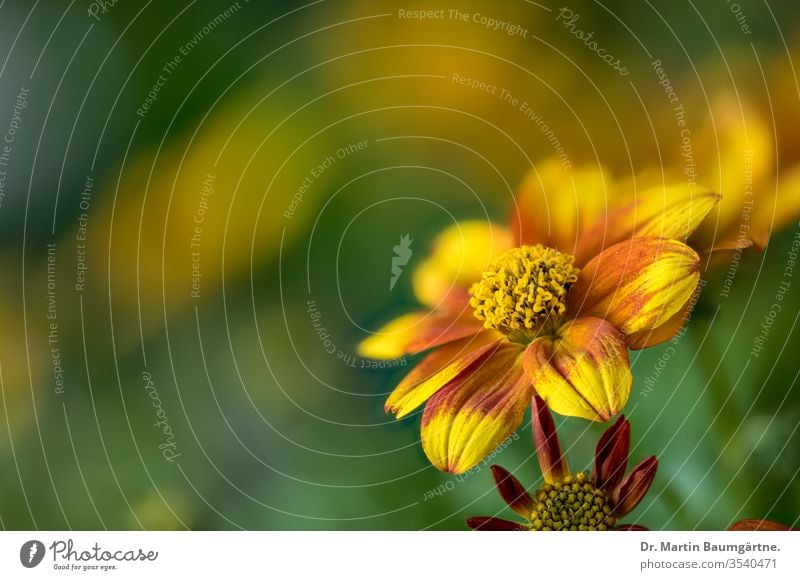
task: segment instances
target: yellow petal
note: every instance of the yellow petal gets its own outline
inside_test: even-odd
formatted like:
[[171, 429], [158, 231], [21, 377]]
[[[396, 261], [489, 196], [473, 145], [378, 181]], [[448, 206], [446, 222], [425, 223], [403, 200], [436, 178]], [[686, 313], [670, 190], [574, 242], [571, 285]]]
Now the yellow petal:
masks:
[[567, 311], [573, 316], [588, 316], [607, 319], [626, 335], [660, 326], [680, 311], [691, 297], [699, 280], [699, 256], [688, 246], [675, 240], [650, 237], [638, 238], [612, 246], [591, 260], [582, 270], [568, 297]]
[[388, 323], [373, 335], [360, 343], [357, 351], [359, 355], [367, 358], [384, 359], [396, 358], [406, 354], [415, 354], [464, 337], [476, 334], [483, 329], [483, 324], [468, 311], [461, 312], [417, 312], [404, 315]]
[[513, 246], [508, 230], [496, 224], [482, 221], [468, 221], [457, 223], [443, 230], [434, 241], [431, 255], [414, 270], [413, 285], [416, 296], [424, 304], [431, 307], [445, 304], [453, 297], [463, 300], [468, 297], [467, 291], [470, 285], [479, 279], [483, 270], [498, 256]]
[[555, 413], [596, 421], [606, 421], [622, 410], [629, 397], [632, 380], [626, 344], [621, 333], [608, 322], [595, 318], [580, 318], [564, 324], [552, 337], [542, 337], [532, 342], [525, 351], [523, 362], [527, 374], [531, 379], [537, 393]]
[[407, 344], [415, 337], [419, 327], [419, 323], [424, 319], [426, 312], [417, 312], [403, 315], [386, 324], [373, 335], [362, 341], [358, 346], [357, 351], [360, 356], [375, 359], [388, 359], [397, 358], [407, 353]]
[[433, 465], [442, 470], [453, 473], [461, 473], [472, 468], [515, 431], [521, 422], [532, 393], [530, 382], [523, 370], [520, 360], [523, 349], [522, 345], [504, 342], [491, 356], [471, 372], [443, 388], [428, 401], [422, 416], [422, 439], [423, 449]]
[[576, 253], [578, 260], [582, 262], [598, 254], [602, 249], [633, 237], [652, 237], [669, 238], [684, 241], [697, 229], [715, 206], [719, 203], [720, 195], [708, 189], [689, 186], [687, 183], [678, 185], [660, 186], [649, 188], [637, 196], [636, 200], [610, 211], [606, 222], [598, 224], [591, 234], [582, 238], [582, 244]]
[[479, 364], [496, 349], [499, 343], [498, 334], [487, 331], [477, 335], [454, 341], [434, 351], [419, 363], [415, 367], [397, 386], [386, 401], [385, 411], [395, 413], [398, 420], [415, 409], [444, 386], [456, 379], [464, 372], [475, 364]]
[[618, 227], [624, 224], [629, 225], [632, 234], [638, 237], [647, 237], [651, 236], [676, 239], [683, 242], [698, 228], [711, 211], [719, 202], [722, 196], [708, 189], [693, 187], [685, 184], [654, 188], [644, 192], [633, 208], [628, 207], [622, 221], [612, 222], [612, 227]]

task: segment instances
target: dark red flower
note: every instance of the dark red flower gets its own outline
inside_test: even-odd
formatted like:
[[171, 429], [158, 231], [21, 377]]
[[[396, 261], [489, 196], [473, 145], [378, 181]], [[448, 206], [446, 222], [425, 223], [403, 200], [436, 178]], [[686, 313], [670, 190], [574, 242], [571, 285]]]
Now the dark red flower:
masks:
[[543, 400], [536, 395], [533, 399], [533, 427], [538, 459], [545, 483], [534, 494], [530, 494], [522, 484], [508, 471], [496, 464], [491, 467], [497, 489], [505, 502], [526, 521], [521, 523], [493, 517], [474, 517], [467, 520], [469, 528], [480, 530], [564, 530], [647, 530], [636, 524], [620, 525], [619, 520], [631, 512], [643, 499], [654, 479], [658, 464], [655, 456], [648, 457], [626, 474], [630, 444], [630, 423], [622, 416], [602, 434], [596, 448], [593, 473], [589, 474], [581, 472], [574, 475], [570, 472], [558, 440], [553, 419]]

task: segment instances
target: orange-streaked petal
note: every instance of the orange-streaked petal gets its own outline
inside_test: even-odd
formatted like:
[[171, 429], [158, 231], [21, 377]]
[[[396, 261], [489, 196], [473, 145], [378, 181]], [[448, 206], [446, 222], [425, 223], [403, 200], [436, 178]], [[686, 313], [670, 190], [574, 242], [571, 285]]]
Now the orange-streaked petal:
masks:
[[430, 255], [413, 271], [413, 288], [418, 299], [424, 304], [431, 307], [445, 306], [450, 307], [452, 302], [463, 302], [468, 299], [468, 290], [472, 283], [479, 280], [484, 269], [497, 257], [513, 246], [510, 233], [506, 228], [490, 222], [480, 221], [466, 221], [457, 223], [446, 228], [435, 238]]
[[626, 337], [628, 347], [632, 350], [640, 350], [654, 346], [665, 342], [677, 335], [689, 319], [693, 305], [691, 300], [685, 304], [683, 308], [667, 321], [656, 328], [652, 329], [646, 329], [632, 333]]
[[483, 516], [469, 518], [466, 522], [467, 526], [473, 530], [482, 531], [522, 531], [528, 529], [524, 525], [500, 518]]
[[681, 184], [650, 188], [638, 195], [635, 201], [610, 211], [606, 222], [597, 224], [591, 234], [583, 237], [581, 245], [576, 253], [578, 260], [582, 261], [596, 255], [604, 248], [634, 237], [653, 237], [668, 238], [684, 241], [695, 231], [721, 199], [720, 195], [708, 189]]
[[635, 467], [625, 478], [621, 483], [613, 496], [615, 502], [614, 513], [615, 517], [623, 517], [629, 513], [639, 504], [646, 494], [650, 487], [655, 477], [658, 465], [658, 462], [655, 456], [650, 456]]
[[699, 281], [699, 256], [688, 246], [675, 240], [651, 237], [643, 237], [620, 243], [609, 248], [591, 260], [580, 273], [568, 296], [567, 309], [573, 315], [600, 317], [609, 321], [626, 334], [659, 327], [680, 311], [691, 297]]
[[627, 349], [623, 336], [611, 323], [598, 318], [580, 318], [566, 323], [557, 331], [555, 336], [536, 339], [527, 348], [523, 359], [526, 372], [533, 382], [536, 391], [553, 411], [562, 415], [580, 417], [595, 421], [607, 421], [623, 408], [629, 397], [632, 380]]
[[694, 239], [688, 242], [692, 247], [697, 248], [701, 255], [701, 266], [703, 272], [712, 271], [729, 267], [733, 259], [736, 252], [740, 252], [745, 249], [753, 247], [757, 251], [762, 250], [751, 238], [737, 237], [721, 239], [710, 248], [704, 249], [700, 246], [696, 245]]
[[534, 395], [532, 405], [532, 418], [534, 437], [538, 461], [545, 481], [552, 484], [562, 479], [569, 474], [568, 464], [561, 450], [553, 418], [544, 401], [540, 396]]
[[727, 252], [745, 249], [754, 246], [754, 241], [749, 238], [738, 238], [738, 237], [717, 242], [710, 248], [703, 251], [706, 253]]
[[532, 390], [529, 380], [523, 371], [520, 359], [523, 349], [522, 345], [505, 342], [487, 359], [440, 390], [429, 400], [423, 413], [421, 430], [423, 449], [433, 465], [444, 471], [455, 473], [467, 471], [483, 459], [512, 433], [520, 424]]
[[501, 341], [494, 332], [484, 332], [477, 335], [452, 342], [434, 351], [416, 365], [412, 370], [397, 386], [388, 398], [385, 405], [385, 411], [394, 413], [399, 420], [417, 408], [441, 388], [457, 378], [473, 366], [482, 362], [496, 350]]
[[731, 531], [790, 531], [793, 529], [788, 526], [775, 522], [764, 519], [743, 519], [732, 525], [729, 529]]
[[594, 468], [594, 477], [597, 485], [602, 489], [613, 490], [618, 486], [624, 476], [627, 467], [630, 444], [630, 424], [623, 415], [604, 432], [596, 446]]
[[392, 320], [358, 345], [357, 353], [364, 358], [383, 359], [397, 358], [407, 354], [415, 354], [479, 332], [483, 329], [482, 323], [472, 315], [471, 311], [454, 313], [425, 311], [406, 314]]
[[525, 518], [530, 517], [534, 507], [534, 501], [532, 497], [521, 483], [515, 476], [499, 465], [492, 465], [491, 469], [494, 480], [499, 493], [508, 506], [518, 514]]
[[432, 313], [421, 323], [420, 327], [410, 340], [407, 346], [409, 353], [414, 354], [419, 353], [455, 340], [476, 334], [484, 330], [483, 323], [475, 317], [471, 309], [460, 313], [436, 312]]

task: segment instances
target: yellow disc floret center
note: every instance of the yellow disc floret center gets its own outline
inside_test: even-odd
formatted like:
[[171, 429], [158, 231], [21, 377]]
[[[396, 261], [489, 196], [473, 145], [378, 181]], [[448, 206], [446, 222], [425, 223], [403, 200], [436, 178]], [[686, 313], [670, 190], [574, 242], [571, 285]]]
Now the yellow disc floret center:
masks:
[[544, 485], [535, 495], [536, 504], [530, 518], [532, 531], [568, 531], [611, 530], [616, 524], [616, 520], [612, 515], [612, 510], [604, 491], [595, 487], [594, 483], [582, 472], [575, 476], [567, 476], [562, 481]]
[[541, 245], [523, 246], [509, 250], [503, 254], [483, 272], [481, 280], [473, 285], [470, 290], [471, 298], [470, 303], [477, 318], [483, 321], [486, 328], [500, 331], [514, 338], [531, 338], [546, 324], [557, 325], [563, 318], [566, 309], [565, 302], [570, 286], [577, 280], [579, 269], [573, 266], [574, 257]]

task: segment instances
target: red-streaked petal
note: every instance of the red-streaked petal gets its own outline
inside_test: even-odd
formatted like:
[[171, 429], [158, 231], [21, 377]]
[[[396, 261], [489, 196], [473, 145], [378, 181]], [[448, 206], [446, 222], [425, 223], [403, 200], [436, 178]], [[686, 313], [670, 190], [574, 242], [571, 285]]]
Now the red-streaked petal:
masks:
[[534, 438], [538, 460], [545, 482], [554, 483], [562, 479], [569, 474], [569, 470], [566, 459], [562, 453], [556, 431], [554, 421], [543, 399], [536, 394], [533, 398], [532, 417]]
[[442, 470], [453, 473], [461, 473], [473, 467], [508, 437], [520, 425], [532, 391], [530, 381], [524, 372], [520, 362], [523, 346], [515, 343], [506, 342], [499, 345], [490, 357], [437, 392], [428, 402], [423, 413], [421, 430], [423, 449], [433, 465]]
[[594, 477], [598, 487], [609, 490], [614, 490], [619, 484], [624, 476], [627, 467], [630, 444], [630, 424], [622, 414], [615, 423], [604, 432], [599, 441], [595, 453]]
[[660, 185], [646, 190], [637, 196], [635, 200], [610, 211], [607, 220], [598, 224], [590, 233], [582, 238], [582, 244], [576, 254], [590, 258], [596, 255], [602, 250], [622, 241], [635, 237], [648, 237], [653, 236], [684, 241], [697, 229], [712, 209], [719, 203], [721, 196], [711, 190], [693, 187], [686, 184]]
[[358, 347], [358, 354], [364, 358], [385, 359], [397, 358], [407, 354], [414, 354], [481, 332], [484, 325], [469, 311], [454, 312], [414, 312], [399, 317], [389, 322], [371, 336], [362, 341]]
[[649, 237], [635, 239], [612, 246], [591, 260], [580, 273], [568, 296], [567, 307], [572, 316], [588, 316], [606, 319], [626, 334], [659, 327], [681, 310], [694, 292], [699, 280], [699, 256], [688, 246], [675, 240]]
[[581, 318], [566, 323], [556, 331], [555, 336], [542, 337], [533, 341], [528, 347], [523, 358], [524, 365], [539, 395], [544, 399], [551, 410], [562, 415], [579, 417], [596, 421], [607, 421], [621, 410], [628, 400], [632, 381], [627, 348], [623, 336], [611, 323], [598, 318]]
[[614, 512], [615, 517], [619, 518], [623, 517], [629, 513], [639, 504], [646, 494], [650, 487], [655, 477], [658, 465], [658, 462], [655, 456], [651, 456], [640, 463], [625, 477], [614, 494], [615, 505]]
[[666, 322], [654, 329], [646, 329], [627, 335], [626, 339], [628, 346], [631, 350], [640, 350], [661, 344], [675, 337], [689, 320], [693, 304], [692, 300], [688, 300], [682, 309]]
[[483, 330], [483, 323], [473, 316], [471, 311], [456, 314], [446, 313], [433, 313], [423, 322], [413, 338], [408, 342], [407, 353], [416, 354], [461, 338], [476, 334]]
[[474, 530], [483, 531], [522, 531], [528, 529], [524, 525], [504, 519], [493, 517], [480, 516], [469, 518], [466, 522], [467, 526]]
[[498, 465], [492, 465], [491, 469], [495, 482], [497, 488], [502, 498], [514, 511], [526, 519], [530, 518], [534, 505], [534, 500], [518, 479], [504, 468]]
[[385, 411], [393, 413], [400, 419], [417, 408], [440, 389], [483, 361], [495, 351], [501, 342], [494, 333], [485, 332], [444, 345], [430, 354], [418, 364], [397, 386], [386, 401]]
[[788, 526], [775, 522], [764, 519], [743, 519], [732, 525], [729, 529], [731, 531], [790, 531], [793, 529]]

